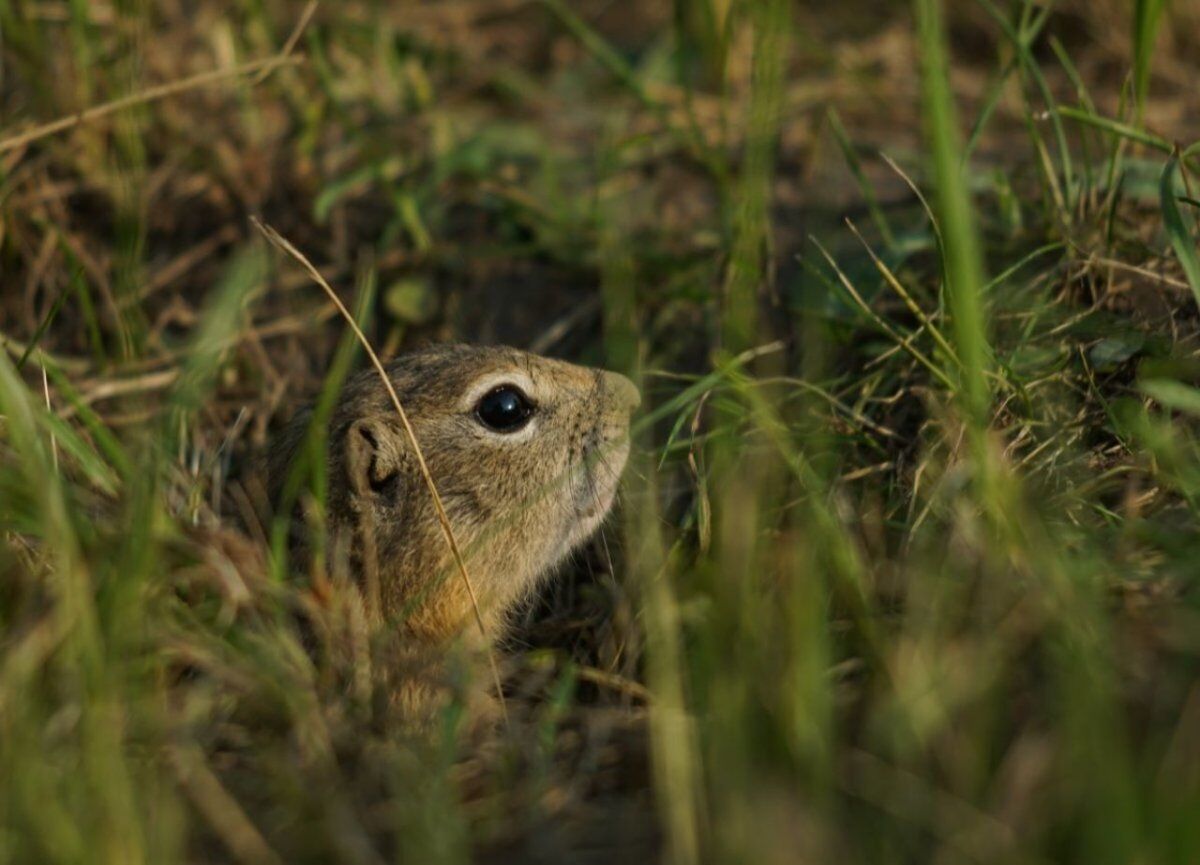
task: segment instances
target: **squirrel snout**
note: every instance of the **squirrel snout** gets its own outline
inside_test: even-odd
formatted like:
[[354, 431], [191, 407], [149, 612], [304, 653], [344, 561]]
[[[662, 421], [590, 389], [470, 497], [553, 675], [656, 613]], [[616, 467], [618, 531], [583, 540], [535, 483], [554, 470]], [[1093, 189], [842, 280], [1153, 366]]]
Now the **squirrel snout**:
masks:
[[613, 407], [618, 410], [624, 410], [631, 413], [638, 408], [641, 402], [641, 397], [637, 388], [630, 379], [618, 373], [607, 371], [603, 372], [605, 391], [612, 401]]

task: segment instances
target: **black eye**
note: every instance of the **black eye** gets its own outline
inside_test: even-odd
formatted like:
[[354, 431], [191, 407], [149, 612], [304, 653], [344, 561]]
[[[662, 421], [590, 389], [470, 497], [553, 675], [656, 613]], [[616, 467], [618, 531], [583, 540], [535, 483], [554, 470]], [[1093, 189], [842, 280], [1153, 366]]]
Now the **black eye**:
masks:
[[523, 428], [536, 407], [523, 392], [515, 386], [506, 384], [493, 389], [481, 398], [475, 409], [476, 417], [487, 427], [498, 432], [511, 433]]

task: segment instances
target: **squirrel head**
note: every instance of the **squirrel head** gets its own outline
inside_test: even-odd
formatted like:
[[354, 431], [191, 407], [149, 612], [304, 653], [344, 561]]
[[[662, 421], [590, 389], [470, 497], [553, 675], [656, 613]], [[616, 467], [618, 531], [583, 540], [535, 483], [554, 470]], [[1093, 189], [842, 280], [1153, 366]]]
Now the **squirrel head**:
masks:
[[[628, 452], [630, 416], [641, 400], [636, 388], [626, 377], [503, 347], [444, 345], [402, 356], [385, 366], [443, 504], [477, 596], [486, 626], [494, 632], [507, 612], [596, 530], [612, 506]], [[364, 370], [346, 383], [333, 412], [328, 436], [329, 522], [360, 578], [376, 579], [384, 620], [401, 622], [419, 639], [438, 642], [453, 636], [474, 620], [470, 599], [454, 561], [410, 439], [376, 370]]]

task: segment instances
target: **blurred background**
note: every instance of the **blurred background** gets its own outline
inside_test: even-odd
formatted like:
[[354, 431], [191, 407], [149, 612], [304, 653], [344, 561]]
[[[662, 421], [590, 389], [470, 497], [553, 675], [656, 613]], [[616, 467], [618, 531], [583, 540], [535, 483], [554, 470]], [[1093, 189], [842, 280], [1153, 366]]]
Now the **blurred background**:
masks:
[[[1200, 853], [1200, 612], [1196, 588], [1200, 495], [1197, 216], [1200, 205], [1200, 7], [1190, 0], [981, 0], [813, 3], [784, 0], [466, 0], [367, 2], [0, 0], [0, 738], [0, 862], [762, 861], [767, 862], [1195, 862]], [[462, 745], [454, 709], [432, 742], [399, 733], [389, 703], [388, 642], [321, 595], [324, 577], [287, 567], [280, 525], [263, 524], [240, 478], [294, 410], [364, 364], [333, 305], [297, 262], [266, 245], [251, 216], [277, 229], [321, 271], [385, 359], [434, 340], [501, 343], [631, 374], [646, 394], [621, 507], [605, 531], [520, 616], [500, 658], [512, 724]], [[326, 481], [314, 470], [304, 499], [319, 533]], [[311, 636], [295, 623], [295, 611], [329, 617]]]

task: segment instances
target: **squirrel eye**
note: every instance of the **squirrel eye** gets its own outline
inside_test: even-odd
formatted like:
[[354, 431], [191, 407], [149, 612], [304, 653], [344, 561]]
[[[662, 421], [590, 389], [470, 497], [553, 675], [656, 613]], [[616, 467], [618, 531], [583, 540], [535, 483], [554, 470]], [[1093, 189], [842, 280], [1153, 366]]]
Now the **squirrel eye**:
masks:
[[475, 410], [475, 415], [481, 423], [493, 431], [505, 433], [515, 432], [524, 427], [536, 407], [521, 390], [512, 385], [505, 384], [497, 387], [486, 394], [479, 401]]

